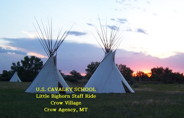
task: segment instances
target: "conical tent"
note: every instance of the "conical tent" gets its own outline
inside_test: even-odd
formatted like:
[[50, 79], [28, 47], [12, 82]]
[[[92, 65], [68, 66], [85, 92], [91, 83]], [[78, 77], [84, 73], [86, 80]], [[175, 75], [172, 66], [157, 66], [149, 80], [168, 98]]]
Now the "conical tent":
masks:
[[18, 75], [16, 71], [10, 80], [10, 82], [21, 82], [20, 77], [19, 79]]
[[[124, 93], [129, 92], [134, 93], [134, 91], [130, 86], [123, 76], [120, 72], [115, 63], [115, 54], [118, 42], [119, 43], [120, 38], [118, 34], [119, 29], [113, 30], [111, 32], [109, 38], [107, 35], [107, 28], [103, 28], [101, 24], [100, 25], [101, 32], [97, 31], [99, 37], [101, 42], [102, 46], [104, 46], [104, 50], [105, 54], [104, 58], [99, 65], [96, 70], [91, 77], [85, 86], [86, 87], [94, 87], [96, 91], [92, 91], [92, 92], [97, 93]], [[88, 92], [90, 92], [89, 90]]]
[[[57, 69], [55, 64], [54, 61], [54, 57], [50, 57], [44, 65], [44, 66], [35, 79], [32, 83], [30, 87], [26, 90], [26, 92], [30, 92], [32, 93], [39, 92], [35, 90], [37, 89], [35, 88], [39, 88], [44, 87], [45, 89], [51, 87], [49, 88], [58, 87], [68, 87], [67, 83], [65, 81]], [[48, 93], [60, 93], [57, 91], [39, 91], [40, 92], [46, 93], [44, 92]], [[67, 92], [65, 93], [69, 93], [71, 92]], [[62, 86], [59, 86], [60, 85]]]
[[[68, 33], [67, 31], [62, 34], [64, 35], [60, 36], [60, 31], [59, 33], [56, 40], [52, 39], [52, 23], [45, 27], [43, 25], [42, 28], [40, 26], [37, 21], [37, 23], [38, 27], [36, 28], [39, 38], [39, 40], [44, 49], [47, 54], [49, 58], [48, 59], [41, 70], [37, 76], [31, 84], [26, 91], [26, 92], [33, 93], [60, 93], [61, 91], [58, 91], [59, 88], [64, 87], [64, 88], [69, 87], [67, 83], [65, 81], [61, 74], [58, 70], [56, 65], [57, 59], [57, 51], [60, 46], [66, 37], [67, 37]], [[64, 93], [72, 93], [72, 91], [62, 91], [63, 94]], [[57, 88], [53, 90], [48, 90], [48, 88]], [[44, 88], [44, 90], [38, 90], [41, 89]]]

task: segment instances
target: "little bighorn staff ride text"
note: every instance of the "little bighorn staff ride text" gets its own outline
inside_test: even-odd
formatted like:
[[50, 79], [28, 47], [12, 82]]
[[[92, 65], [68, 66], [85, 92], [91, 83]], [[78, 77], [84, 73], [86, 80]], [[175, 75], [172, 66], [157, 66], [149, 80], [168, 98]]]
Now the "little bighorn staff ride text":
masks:
[[89, 98], [87, 99], [91, 98], [95, 98], [98, 97], [94, 94], [86, 94], [80, 93], [82, 94], [71, 94], [67, 95], [55, 94], [36, 94], [36, 97], [37, 99], [42, 98], [40, 99], [45, 98], [52, 98], [56, 99], [67, 98]]

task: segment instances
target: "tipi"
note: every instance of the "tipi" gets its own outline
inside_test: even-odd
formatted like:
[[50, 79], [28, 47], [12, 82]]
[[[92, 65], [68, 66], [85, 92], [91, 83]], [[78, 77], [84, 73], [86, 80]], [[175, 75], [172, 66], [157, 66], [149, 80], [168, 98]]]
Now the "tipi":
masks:
[[22, 82], [18, 76], [17, 72], [16, 71], [10, 80], [10, 82]]
[[[96, 91], [92, 91], [95, 93], [124, 93], [129, 92], [134, 93], [134, 91], [130, 86], [118, 69], [115, 63], [115, 53], [118, 46], [120, 42], [119, 28], [113, 29], [111, 29], [110, 34], [108, 31], [107, 26], [105, 27], [103, 27], [100, 21], [100, 30], [97, 29], [97, 33], [100, 40], [99, 44], [102, 46], [105, 53], [105, 55], [99, 66], [98, 66], [96, 70], [91, 77], [85, 86], [86, 87], [94, 87]], [[109, 35], [107, 34], [109, 33]]]
[[[66, 83], [64, 79], [61, 75], [57, 68], [56, 64], [57, 60], [57, 51], [60, 46], [63, 42], [67, 36], [69, 31], [64, 32], [61, 36], [61, 32], [60, 31], [56, 39], [53, 39], [52, 36], [53, 31], [52, 30], [52, 22], [51, 22], [46, 26], [45, 27], [42, 23], [42, 28], [39, 24], [37, 20], [36, 20], [38, 27], [35, 27], [36, 30], [38, 34], [39, 40], [41, 44], [49, 58], [48, 59], [41, 70], [37, 76], [31, 84], [27, 89], [26, 92], [33, 93], [60, 93], [61, 91], [57, 91], [57, 88], [63, 87], [69, 87], [67, 83]], [[54, 91], [49, 91], [48, 88], [56, 88]], [[64, 93], [73, 93], [70, 91], [62, 91], [63, 94]], [[39, 89], [44, 88], [44, 90], [39, 90]], [[35, 88], [40, 88], [38, 89]]]

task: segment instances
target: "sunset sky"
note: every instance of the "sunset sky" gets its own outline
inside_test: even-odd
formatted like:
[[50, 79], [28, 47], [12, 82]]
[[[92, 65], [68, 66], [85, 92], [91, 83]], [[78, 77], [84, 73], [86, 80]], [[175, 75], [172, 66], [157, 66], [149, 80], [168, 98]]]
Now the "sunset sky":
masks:
[[120, 31], [122, 35], [122, 42], [116, 54], [116, 63], [120, 64], [124, 64], [131, 68], [134, 72], [139, 71], [149, 72], [151, 68], [159, 66], [168, 67], [174, 71], [184, 73], [184, 29], [184, 1], [182, 0], [106, 0], [32, 0], [28, 1], [24, 0], [0, 0], [0, 17], [1, 15], [0, 24], [0, 74], [4, 69], [9, 70], [12, 63], [18, 61], [27, 55], [31, 56], [32, 55], [39, 57], [46, 61], [47, 57], [36, 36], [34, 25], [35, 23], [35, 18], [39, 21], [46, 23], [48, 19], [52, 18], [53, 24], [53, 30], [57, 33], [60, 29], [67, 30], [72, 27], [70, 34], [59, 49], [58, 60], [58, 68], [67, 74], [73, 69], [85, 74], [85, 69], [88, 64], [93, 61], [102, 61], [104, 54], [96, 40], [96, 34], [95, 27], [99, 27], [98, 18], [100, 18], [102, 23], [110, 29], [120, 26]]

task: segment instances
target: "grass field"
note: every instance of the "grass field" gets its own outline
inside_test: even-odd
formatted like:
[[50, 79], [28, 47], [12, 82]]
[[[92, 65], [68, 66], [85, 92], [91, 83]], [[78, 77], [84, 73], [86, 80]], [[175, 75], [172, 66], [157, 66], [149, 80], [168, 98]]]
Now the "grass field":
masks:
[[[50, 99], [36, 99], [34, 94], [29, 94], [24, 92], [27, 87], [28, 87], [30, 83], [20, 83], [0, 82], [0, 118], [184, 118], [184, 85], [174, 84], [138, 84], [135, 89], [136, 93], [134, 94], [96, 94], [97, 98], [95, 99], [71, 99], [77, 101], [82, 101], [82, 107], [89, 107], [88, 112], [72, 113], [64, 113], [56, 112], [52, 113], [44, 112], [43, 109], [45, 107], [60, 107], [62, 106], [56, 106], [50, 105], [50, 101], [54, 100], [59, 101], [70, 100], [65, 98], [59, 99], [58, 100], [49, 98]], [[64, 108], [68, 106], [63, 106]], [[81, 93], [76, 93], [79, 94]]]

